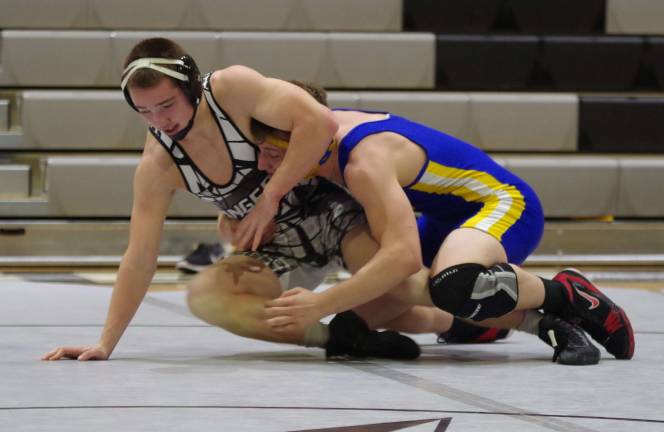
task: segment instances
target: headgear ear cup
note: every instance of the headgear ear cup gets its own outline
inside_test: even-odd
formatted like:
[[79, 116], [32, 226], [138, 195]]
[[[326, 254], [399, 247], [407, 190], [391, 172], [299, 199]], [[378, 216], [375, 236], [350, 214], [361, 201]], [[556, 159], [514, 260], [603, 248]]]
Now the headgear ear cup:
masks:
[[[128, 104], [135, 110], [137, 110], [133, 102], [129, 93], [128, 84], [130, 77], [137, 71], [141, 69], [151, 69], [159, 72], [176, 80], [176, 82], [190, 102], [195, 108], [198, 104], [202, 93], [202, 85], [200, 79], [200, 72], [195, 62], [192, 57], [188, 55], [184, 55], [178, 59], [156, 58], [140, 58], [131, 62], [125, 69], [122, 75], [121, 88]], [[174, 68], [165, 67], [161, 65], [170, 65]]]
[[198, 67], [193, 58], [187, 54], [179, 58], [183, 62], [182, 69], [182, 73], [188, 77], [188, 81], [178, 81], [184, 93], [189, 99], [193, 106], [198, 106], [202, 92], [202, 84], [200, 78], [200, 72]]

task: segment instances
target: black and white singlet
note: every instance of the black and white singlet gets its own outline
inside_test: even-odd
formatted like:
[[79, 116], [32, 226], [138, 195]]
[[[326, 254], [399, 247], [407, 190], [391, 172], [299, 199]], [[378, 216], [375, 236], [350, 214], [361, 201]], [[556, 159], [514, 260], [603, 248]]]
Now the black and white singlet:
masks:
[[[334, 261], [338, 264], [341, 258], [340, 243], [344, 235], [359, 223], [365, 222], [361, 207], [341, 188], [323, 179], [314, 178], [300, 183], [282, 199], [276, 218], [278, 225], [273, 241], [261, 247], [258, 252], [247, 252], [243, 254], [260, 259], [280, 276], [289, 273], [304, 264], [314, 267], [321, 268]], [[230, 181], [223, 185], [215, 184], [198, 168], [179, 143], [160, 130], [150, 127], [150, 132], [169, 154], [180, 171], [188, 191], [206, 201], [212, 202], [230, 219], [242, 219], [254, 207], [269, 177], [265, 172], [258, 170], [258, 148], [246, 138], [232, 120], [220, 107], [212, 95], [210, 83], [210, 73], [203, 78], [203, 93], [219, 128], [224, 144], [228, 148], [233, 172]]]
[[229, 117], [219, 106], [213, 97], [210, 86], [210, 73], [203, 78], [203, 93], [219, 128], [223, 141], [229, 152], [233, 172], [229, 182], [223, 185], [219, 185], [210, 180], [196, 165], [179, 143], [160, 130], [150, 127], [150, 132], [167, 151], [180, 171], [188, 191], [197, 196], [203, 200], [212, 202], [228, 217], [232, 219], [241, 219], [253, 208], [267, 181], [267, 173], [257, 170], [258, 148], [246, 138]]

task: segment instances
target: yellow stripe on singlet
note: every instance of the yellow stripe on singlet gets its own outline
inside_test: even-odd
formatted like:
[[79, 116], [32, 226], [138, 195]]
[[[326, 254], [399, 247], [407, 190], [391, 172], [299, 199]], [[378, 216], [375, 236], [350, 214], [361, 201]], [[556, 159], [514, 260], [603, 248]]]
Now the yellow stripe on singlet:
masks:
[[474, 170], [466, 170], [445, 166], [429, 160], [425, 172], [416, 184], [409, 188], [426, 193], [457, 196], [469, 202], [480, 202], [484, 204], [478, 213], [464, 223], [461, 227], [468, 228], [475, 228], [488, 233], [500, 241], [504, 233], [514, 224], [518, 221], [525, 208], [525, 200], [520, 191], [513, 185], [502, 183], [490, 174], [486, 172]]

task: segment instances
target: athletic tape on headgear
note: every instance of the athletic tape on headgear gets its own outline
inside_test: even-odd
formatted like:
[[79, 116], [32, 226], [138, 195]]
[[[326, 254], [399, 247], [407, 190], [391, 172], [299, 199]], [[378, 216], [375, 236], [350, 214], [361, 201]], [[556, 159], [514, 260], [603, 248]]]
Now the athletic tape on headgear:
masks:
[[288, 147], [289, 142], [285, 140], [276, 136], [269, 134], [265, 136], [264, 141], [268, 144], [281, 150], [286, 151]]
[[[321, 159], [319, 160], [318, 165], [313, 168], [304, 178], [309, 178], [317, 175], [318, 170], [330, 157], [338, 145], [337, 141], [333, 138]], [[264, 139], [264, 142], [270, 145], [283, 151], [287, 150], [289, 143], [288, 141], [276, 136], [272, 134], [267, 134]]]
[[[137, 59], [128, 64], [122, 74], [121, 87], [125, 98], [128, 104], [135, 110], [137, 110], [129, 94], [128, 83], [132, 75], [137, 71], [141, 69], [151, 69], [175, 79], [185, 95], [195, 108], [198, 105], [202, 91], [202, 86], [200, 82], [200, 72], [195, 62], [189, 54], [176, 59], [149, 57]], [[164, 65], [173, 65], [174, 69], [162, 66]]]

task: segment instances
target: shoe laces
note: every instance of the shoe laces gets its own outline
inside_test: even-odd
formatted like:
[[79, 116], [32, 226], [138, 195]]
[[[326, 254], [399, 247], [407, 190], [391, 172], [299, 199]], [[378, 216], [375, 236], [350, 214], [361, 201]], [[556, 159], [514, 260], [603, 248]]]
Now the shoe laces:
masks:
[[549, 345], [553, 346], [554, 352], [552, 361], [556, 362], [561, 353], [571, 345], [575, 345], [574, 340], [577, 339], [582, 342], [583, 338], [578, 332], [578, 328], [560, 318], [549, 318], [545, 321], [548, 328], [545, 329], [545, 336], [549, 341]]
[[562, 348], [557, 342], [557, 340], [555, 336], [555, 332], [553, 329], [549, 329], [546, 334], [549, 339], [550, 343], [550, 344], [554, 349], [554, 353], [552, 358], [552, 362], [556, 362], [560, 354], [563, 350], [563, 346]]

